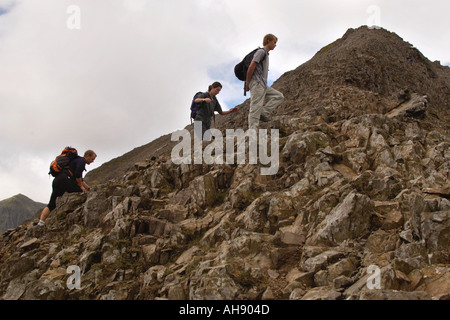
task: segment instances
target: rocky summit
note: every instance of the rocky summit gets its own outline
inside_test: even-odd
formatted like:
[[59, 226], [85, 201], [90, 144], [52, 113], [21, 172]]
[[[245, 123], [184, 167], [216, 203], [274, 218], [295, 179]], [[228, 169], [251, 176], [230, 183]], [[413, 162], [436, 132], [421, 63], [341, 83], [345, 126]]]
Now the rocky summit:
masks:
[[[273, 86], [285, 95], [285, 101], [261, 127], [279, 130], [279, 168], [275, 175], [261, 175], [261, 163], [221, 164], [174, 164], [170, 152], [177, 143], [166, 135], [90, 172], [86, 179], [96, 185], [90, 193], [68, 194], [60, 197], [44, 228], [36, 228], [29, 222], [3, 233], [0, 242], [0, 299], [234, 299], [362, 300], [373, 299], [425, 299], [444, 300], [450, 298], [450, 111], [450, 68], [429, 60], [417, 49], [394, 33], [385, 30], [361, 27], [348, 30], [343, 37], [323, 48], [309, 61], [280, 77]], [[225, 129], [247, 129], [248, 100], [240, 106], [239, 112], [216, 118], [215, 127], [225, 133]]]

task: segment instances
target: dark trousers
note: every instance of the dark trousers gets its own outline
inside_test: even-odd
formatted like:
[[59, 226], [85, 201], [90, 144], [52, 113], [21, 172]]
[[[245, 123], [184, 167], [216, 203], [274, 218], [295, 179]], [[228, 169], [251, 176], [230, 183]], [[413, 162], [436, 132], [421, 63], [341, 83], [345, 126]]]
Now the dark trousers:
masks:
[[205, 135], [205, 132], [211, 128], [205, 124], [205, 123], [198, 120], [194, 120], [197, 122], [201, 122], [201, 131], [200, 133], [200, 128], [197, 124], [197, 126], [194, 126], [194, 131], [198, 138], [203, 141], [208, 141], [212, 138], [209, 137], [211, 136], [209, 132], [207, 133], [209, 134]]
[[56, 207], [56, 199], [61, 196], [65, 193], [82, 192], [80, 188], [73, 177], [66, 173], [61, 173], [53, 179], [52, 188], [52, 193], [49, 202], [47, 206], [52, 212]]

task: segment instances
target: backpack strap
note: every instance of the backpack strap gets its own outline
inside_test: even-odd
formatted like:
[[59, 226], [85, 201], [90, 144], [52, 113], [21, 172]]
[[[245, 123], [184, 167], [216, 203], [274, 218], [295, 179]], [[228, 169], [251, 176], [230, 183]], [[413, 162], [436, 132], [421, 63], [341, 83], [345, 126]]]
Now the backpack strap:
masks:
[[[251, 65], [251, 61], [253, 61], [253, 58], [257, 51], [262, 50], [264, 50], [265, 54], [261, 61], [259, 62], [262, 63], [264, 61], [268, 53], [264, 48], [258, 47], [258, 48], [253, 50], [249, 55], [251, 54], [252, 59], [250, 62]], [[244, 81], [244, 96], [246, 96], [246, 81]]]

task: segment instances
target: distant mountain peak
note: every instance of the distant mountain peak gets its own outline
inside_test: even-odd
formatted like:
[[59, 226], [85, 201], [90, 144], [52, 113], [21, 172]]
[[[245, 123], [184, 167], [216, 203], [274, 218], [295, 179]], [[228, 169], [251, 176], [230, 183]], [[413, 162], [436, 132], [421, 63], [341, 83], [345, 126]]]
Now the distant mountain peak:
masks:
[[33, 217], [39, 209], [45, 208], [45, 204], [34, 201], [28, 197], [20, 193], [5, 200], [0, 201], [0, 233], [10, 228], [13, 228], [24, 222], [24, 221]]

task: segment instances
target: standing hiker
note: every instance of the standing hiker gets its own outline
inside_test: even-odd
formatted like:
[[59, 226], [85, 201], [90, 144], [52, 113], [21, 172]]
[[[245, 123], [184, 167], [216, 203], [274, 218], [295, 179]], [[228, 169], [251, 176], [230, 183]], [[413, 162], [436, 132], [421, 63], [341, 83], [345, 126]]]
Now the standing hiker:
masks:
[[[267, 82], [269, 66], [269, 51], [274, 50], [278, 41], [277, 37], [271, 34], [267, 34], [263, 40], [263, 47], [256, 51], [247, 72], [247, 76], [245, 86], [245, 92], [250, 91], [251, 95], [250, 109], [248, 118], [249, 128], [256, 129], [258, 128], [260, 120], [265, 122], [269, 121], [269, 114], [283, 101], [284, 97], [282, 93], [268, 86]], [[265, 105], [264, 104], [265, 98], [269, 99]]]
[[41, 212], [40, 220], [36, 226], [43, 226], [51, 211], [56, 208], [56, 199], [61, 196], [66, 192], [70, 193], [77, 192], [85, 192], [90, 190], [90, 188], [84, 181], [82, 175], [85, 170], [85, 165], [93, 163], [97, 156], [93, 150], [87, 150], [83, 157], [78, 156], [70, 162], [68, 170], [64, 170], [57, 174], [52, 183], [52, 192], [49, 203]]
[[[227, 111], [223, 111], [216, 97], [220, 93], [222, 86], [220, 82], [215, 82], [209, 86], [208, 91], [199, 95], [194, 101], [198, 106], [198, 111], [194, 121], [201, 121], [202, 125], [202, 129], [201, 136], [205, 139], [204, 135], [207, 130], [210, 129], [211, 123], [211, 118], [214, 117], [214, 112], [218, 112], [220, 115], [224, 115], [238, 111], [237, 107]], [[200, 132], [197, 133], [199, 136]]]

